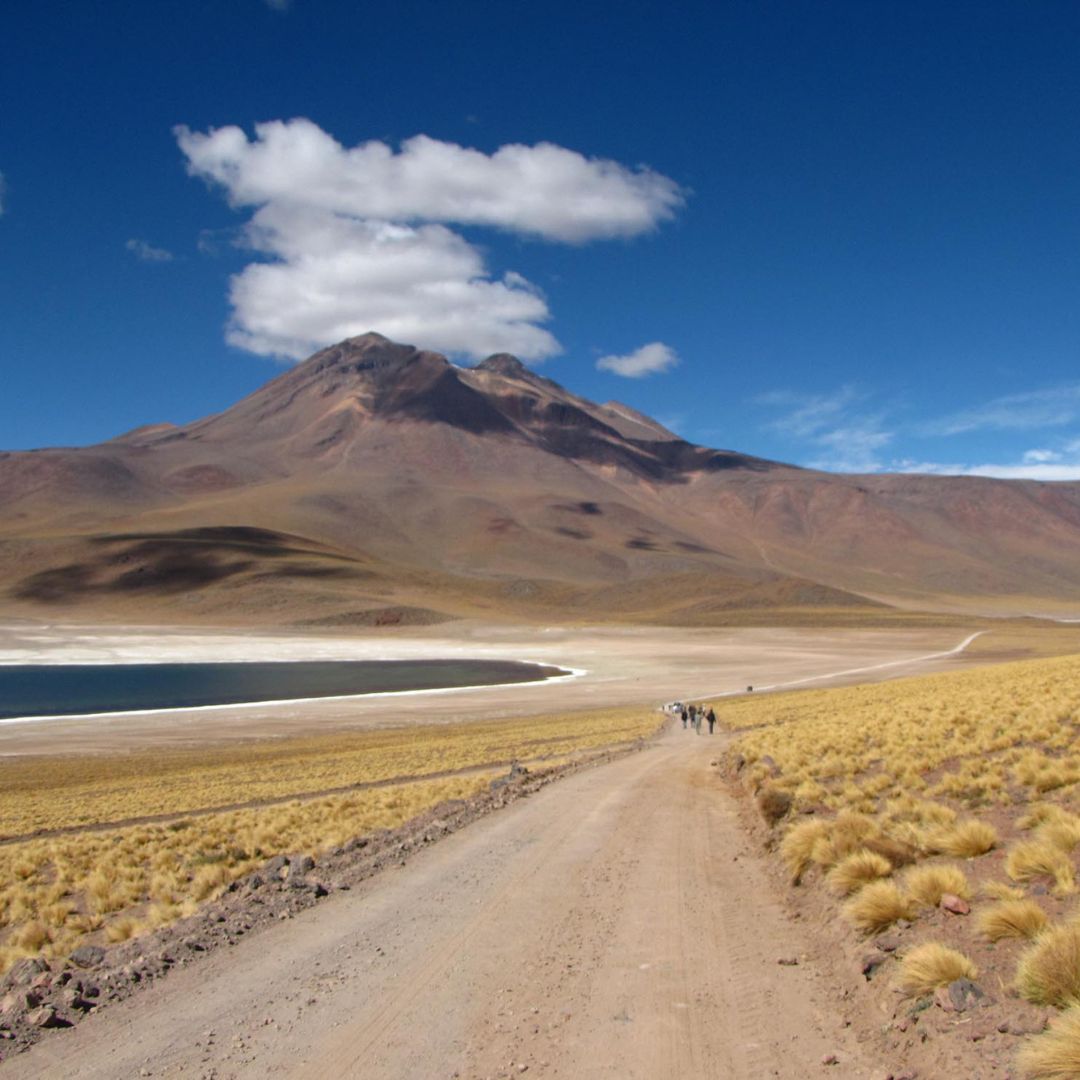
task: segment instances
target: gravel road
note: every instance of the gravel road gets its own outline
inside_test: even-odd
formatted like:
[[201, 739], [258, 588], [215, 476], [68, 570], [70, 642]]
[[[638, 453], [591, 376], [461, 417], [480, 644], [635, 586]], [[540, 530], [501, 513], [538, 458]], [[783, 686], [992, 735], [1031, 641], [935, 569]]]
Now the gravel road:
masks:
[[[836, 1009], [837, 993], [808, 929], [786, 918], [712, 765], [722, 741], [676, 728], [643, 751], [573, 776], [472, 825], [364, 884], [221, 950], [0, 1066], [1, 1080], [25, 1077], [362, 1077], [366, 1080], [530, 1076], [574, 1078], [799, 1078], [827, 1072], [855, 1079], [874, 1075]], [[835, 1054], [840, 1068], [822, 1067]]]

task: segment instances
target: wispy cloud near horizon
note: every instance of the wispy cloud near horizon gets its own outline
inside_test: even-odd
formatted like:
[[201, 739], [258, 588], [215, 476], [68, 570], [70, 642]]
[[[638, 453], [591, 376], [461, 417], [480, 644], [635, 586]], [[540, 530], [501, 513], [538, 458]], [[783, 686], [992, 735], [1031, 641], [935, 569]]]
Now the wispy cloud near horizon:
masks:
[[893, 462], [887, 471], [900, 473], [948, 476], [969, 476], [1002, 479], [1024, 479], [1040, 481], [1080, 481], [1080, 461], [1073, 463], [1061, 462], [1057, 463], [1026, 461], [1010, 464], [980, 464], [972, 465], [920, 462], [904, 459]]
[[879, 453], [893, 441], [894, 433], [885, 426], [886, 415], [881, 411], [862, 412], [859, 407], [866, 403], [868, 396], [853, 386], [845, 385], [831, 393], [801, 394], [788, 391], [774, 391], [756, 398], [756, 404], [785, 410], [782, 415], [767, 424], [769, 429], [789, 439], [809, 444], [813, 456], [802, 463], [808, 467], [841, 472], [875, 472], [884, 468]]
[[951, 436], [985, 430], [1022, 431], [1064, 426], [1080, 419], [1080, 384], [1069, 384], [1061, 386], [1001, 396], [970, 408], [957, 411], [921, 424], [921, 432], [934, 436]]

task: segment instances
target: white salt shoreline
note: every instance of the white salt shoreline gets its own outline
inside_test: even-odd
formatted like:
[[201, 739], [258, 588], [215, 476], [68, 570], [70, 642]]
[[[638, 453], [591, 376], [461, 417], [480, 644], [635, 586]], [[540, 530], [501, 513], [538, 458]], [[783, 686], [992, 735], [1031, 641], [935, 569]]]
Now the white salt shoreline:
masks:
[[[274, 706], [297, 705], [315, 702], [334, 702], [447, 694], [464, 692], [503, 689], [507, 687], [531, 687], [549, 685], [588, 675], [587, 669], [563, 668], [563, 673], [542, 679], [449, 687], [439, 687], [409, 690], [365, 692], [361, 693], [294, 698], [268, 699], [199, 706], [179, 706], [148, 709], [116, 710], [107, 712], [48, 714], [0, 719], [0, 725], [26, 724], [52, 721], [105, 719], [123, 717], [153, 716], [160, 714], [206, 712], [249, 708], [253, 706]], [[557, 665], [531, 660], [516, 660], [516, 662], [548, 667]], [[141, 660], [128, 660], [127, 664], [145, 663]], [[35, 666], [59, 666], [54, 663], [50, 665], [41, 664]], [[245, 661], [227, 661], [233, 663], [242, 663]], [[120, 662], [111, 662], [120, 667]]]

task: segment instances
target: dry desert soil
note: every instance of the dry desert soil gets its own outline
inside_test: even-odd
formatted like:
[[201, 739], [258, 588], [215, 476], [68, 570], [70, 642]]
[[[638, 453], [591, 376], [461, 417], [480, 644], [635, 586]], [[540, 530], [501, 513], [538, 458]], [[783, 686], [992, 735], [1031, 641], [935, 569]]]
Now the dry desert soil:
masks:
[[835, 1008], [838, 994], [810, 936], [785, 917], [711, 765], [719, 743], [679, 729], [642, 752], [570, 777], [464, 829], [409, 861], [181, 971], [67, 1032], [50, 1038], [0, 1068], [2, 1077], [261, 1076], [396, 1078], [530, 1075], [572, 1077], [805, 1077], [821, 1070], [823, 1057], [836, 1054], [847, 1077], [871, 1076], [878, 1061], [866, 1060]]
[[[746, 826], [717, 766], [726, 737], [697, 736], [677, 726], [636, 751], [550, 784], [341, 892], [170, 972], [166, 978], [0, 1064], [1, 1080], [29, 1077], [247, 1077], [478, 1078], [520, 1076], [579, 1078], [800, 1078], [817, 1075], [882, 1080], [914, 1067], [882, 1038], [879, 1005], [858, 1001], [858, 968], [839, 958], [827, 926], [787, 911], [757, 834]], [[568, 705], [737, 690], [751, 668], [761, 684], [814, 680], [842, 671], [845, 682], [932, 670], [962, 662], [963, 631], [942, 629], [895, 634], [795, 631], [719, 632], [551, 630], [546, 636], [507, 631], [495, 649], [534, 659], [588, 665], [589, 674], [560, 686], [507, 689], [474, 695], [490, 712]], [[91, 722], [7, 726], [2, 750], [19, 753], [61, 735], [67, 748], [142, 744], [153, 735], [152, 717], [94, 731]], [[165, 646], [153, 635], [69, 630], [57, 636], [65, 659], [103, 648], [151, 653]], [[394, 717], [442, 715], [470, 707], [467, 694], [404, 698]], [[302, 719], [293, 706], [275, 724], [269, 710], [237, 710], [239, 731], [295, 729]], [[314, 713], [332, 727], [383, 722], [386, 705], [351, 712], [340, 703]], [[968, 1064], [937, 1060], [923, 1047], [918, 1076], [976, 1075]], [[222, 713], [199, 713], [177, 727], [184, 739], [207, 737]], [[12, 651], [49, 650], [25, 630], [8, 632], [0, 647]], [[400, 639], [397, 651], [431, 647], [432, 638]], [[469, 651], [482, 634], [458, 630], [457, 647]]]

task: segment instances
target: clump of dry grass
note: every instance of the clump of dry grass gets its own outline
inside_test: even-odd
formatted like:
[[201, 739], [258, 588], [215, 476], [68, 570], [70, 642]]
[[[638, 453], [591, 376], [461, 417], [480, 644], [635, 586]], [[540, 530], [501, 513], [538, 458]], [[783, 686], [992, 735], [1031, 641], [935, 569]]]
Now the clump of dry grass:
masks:
[[889, 876], [894, 868], [888, 859], [868, 849], [861, 849], [843, 858], [828, 874], [827, 881], [830, 888], [838, 894], [846, 896], [858, 891], [870, 882]]
[[938, 907], [944, 894], [950, 893], [965, 899], [970, 899], [972, 892], [970, 884], [964, 872], [957, 866], [945, 864], [916, 866], [908, 870], [904, 877], [904, 888], [914, 902], [925, 907]]
[[758, 793], [756, 799], [759, 810], [766, 823], [771, 826], [775, 825], [789, 813], [793, 804], [792, 795], [773, 784], [765, 784]]
[[1049, 843], [1067, 853], [1072, 852], [1080, 842], [1080, 820], [1051, 822], [1037, 829], [1037, 838]]
[[915, 948], [901, 959], [896, 984], [901, 991], [910, 995], [923, 995], [961, 978], [974, 979], [979, 972], [971, 960], [958, 951], [937, 943], [928, 943]]
[[1052, 927], [1043, 932], [1021, 958], [1017, 969], [1016, 986], [1022, 997], [1034, 1003], [1062, 1007], [1080, 999], [1080, 923], [1072, 922]]
[[1080, 1075], [1080, 1005], [1072, 1005], [1051, 1021], [1048, 1031], [1025, 1041], [1017, 1056], [1017, 1065], [1024, 1080], [1073, 1080]]
[[791, 875], [793, 884], [798, 885], [806, 872], [813, 864], [813, 853], [819, 842], [825, 840], [828, 835], [828, 826], [823, 820], [812, 818], [796, 824], [787, 830], [780, 845], [780, 853]]
[[1046, 914], [1038, 904], [1028, 899], [1013, 899], [1004, 901], [978, 913], [976, 917], [976, 926], [979, 933], [993, 943], [1006, 938], [1034, 939], [1047, 928], [1048, 922]]
[[893, 881], [879, 881], [869, 883], [846, 902], [843, 908], [844, 915], [861, 933], [870, 934], [880, 932], [899, 920], [911, 918], [911, 903]]
[[1045, 840], [1034, 839], [1019, 843], [1008, 852], [1005, 865], [1007, 875], [1014, 881], [1028, 882], [1043, 875], [1054, 879], [1053, 893], [1058, 896], [1068, 895], [1076, 891], [1074, 868], [1070, 858], [1061, 848]]
[[125, 916], [114, 920], [105, 926], [105, 933], [107, 940], [111, 943], [126, 941], [135, 936], [143, 929], [143, 925], [139, 920]]
[[899, 868], [916, 863], [919, 854], [913, 844], [884, 834], [876, 837], [871, 837], [864, 841], [865, 848], [880, 855], [888, 860], [894, 868]]
[[926, 840], [927, 849], [932, 852], [945, 854], [958, 858], [972, 858], [985, 854], [997, 846], [999, 839], [996, 829], [990, 824], [974, 819], [968, 819], [957, 823], [940, 827], [927, 835]]

